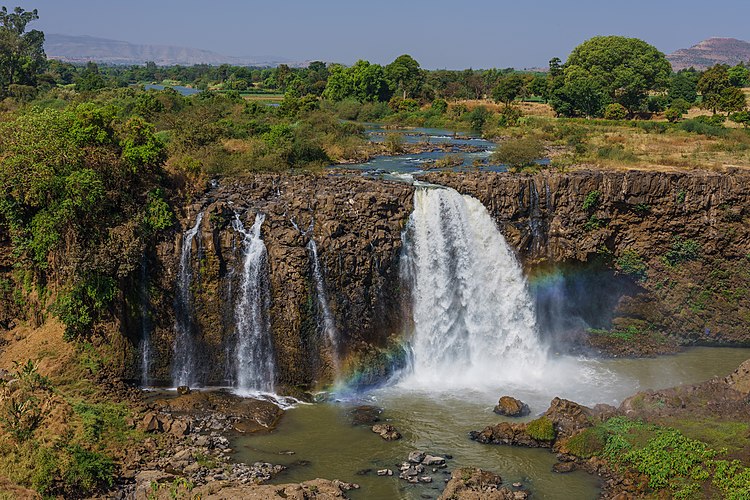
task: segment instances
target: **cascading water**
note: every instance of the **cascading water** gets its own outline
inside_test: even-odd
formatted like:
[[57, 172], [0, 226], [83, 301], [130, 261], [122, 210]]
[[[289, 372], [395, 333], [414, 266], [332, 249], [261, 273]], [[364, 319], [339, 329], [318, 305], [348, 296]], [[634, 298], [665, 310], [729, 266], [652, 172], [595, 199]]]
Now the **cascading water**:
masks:
[[340, 339], [339, 332], [336, 326], [334, 317], [330, 309], [321, 267], [317, 251], [317, 246], [313, 238], [310, 238], [307, 248], [310, 253], [312, 272], [318, 304], [319, 316], [326, 346], [330, 352], [335, 377], [338, 381], [340, 374]]
[[141, 260], [141, 272], [139, 288], [140, 313], [141, 317], [141, 341], [140, 345], [141, 365], [141, 378], [140, 376], [141, 385], [145, 387], [150, 384], [150, 373], [152, 353], [150, 340], [152, 327], [150, 317], [150, 313], [148, 287], [147, 276], [148, 278], [146, 259]]
[[479, 385], [508, 382], [523, 382], [538, 375], [546, 361], [546, 351], [538, 337], [533, 306], [520, 265], [485, 208], [478, 200], [447, 188], [418, 187], [414, 196], [414, 208], [406, 232], [402, 273], [404, 281], [411, 284], [414, 330], [410, 343], [413, 353], [412, 374], [408, 379], [410, 384], [433, 386], [475, 387]]
[[235, 386], [238, 391], [244, 393], [273, 392], [275, 375], [274, 356], [269, 314], [270, 296], [267, 278], [267, 251], [260, 233], [265, 216], [258, 213], [252, 226], [248, 232], [237, 214], [232, 223], [235, 230], [243, 235], [242, 250], [244, 256], [240, 295], [235, 308], [236, 336], [235, 361]]
[[204, 213], [200, 212], [197, 217], [194, 226], [183, 235], [175, 307], [176, 318], [175, 329], [175, 340], [173, 348], [174, 354], [172, 368], [172, 378], [174, 386], [193, 385], [197, 382], [194, 335], [195, 331], [193, 316], [193, 302], [191, 288], [193, 273], [191, 259], [193, 241], [198, 232], [203, 219]]

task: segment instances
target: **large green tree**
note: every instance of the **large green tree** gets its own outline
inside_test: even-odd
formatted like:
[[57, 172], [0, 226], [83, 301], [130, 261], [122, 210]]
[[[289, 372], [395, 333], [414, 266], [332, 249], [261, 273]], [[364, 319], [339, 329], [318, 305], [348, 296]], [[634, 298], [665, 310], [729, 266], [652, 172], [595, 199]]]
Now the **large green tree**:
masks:
[[43, 49], [44, 37], [43, 32], [36, 30], [26, 31], [27, 25], [38, 18], [37, 10], [26, 11], [18, 6], [10, 13], [4, 5], [0, 10], [0, 95], [6, 96], [10, 93], [13, 85], [36, 86], [36, 78], [44, 69], [46, 62], [46, 57]]
[[407, 53], [398, 57], [391, 63], [385, 67], [385, 75], [395, 92], [401, 93], [404, 99], [418, 95], [424, 81], [424, 75], [418, 62]]
[[334, 65], [329, 68], [330, 73], [326, 87], [323, 93], [323, 97], [336, 101], [347, 99], [354, 99], [362, 102], [387, 101], [392, 95], [382, 66], [363, 60], [359, 60], [352, 66], [347, 68], [341, 65]]
[[722, 101], [722, 96], [725, 92], [731, 86], [729, 78], [729, 66], [722, 64], [717, 64], [707, 69], [698, 80], [697, 88], [702, 97], [701, 105], [703, 108], [711, 110], [715, 115], [719, 109]]
[[574, 49], [562, 69], [564, 81], [558, 83], [557, 88], [559, 92], [565, 84], [569, 86], [568, 90], [585, 90], [585, 92], [562, 92], [569, 98], [557, 100], [564, 103], [564, 108], [582, 109], [592, 107], [567, 101], [575, 94], [579, 94], [590, 100], [598, 91], [605, 96], [606, 102], [600, 103], [615, 102], [621, 104], [632, 114], [644, 109], [647, 96], [650, 91], [663, 91], [668, 87], [671, 73], [671, 67], [665, 56], [654, 47], [640, 39], [617, 36], [599, 36], [586, 41]]
[[513, 101], [519, 96], [524, 88], [526, 82], [522, 76], [518, 74], [512, 74], [500, 79], [492, 92], [493, 99], [497, 102], [505, 104], [506, 108], [510, 106]]

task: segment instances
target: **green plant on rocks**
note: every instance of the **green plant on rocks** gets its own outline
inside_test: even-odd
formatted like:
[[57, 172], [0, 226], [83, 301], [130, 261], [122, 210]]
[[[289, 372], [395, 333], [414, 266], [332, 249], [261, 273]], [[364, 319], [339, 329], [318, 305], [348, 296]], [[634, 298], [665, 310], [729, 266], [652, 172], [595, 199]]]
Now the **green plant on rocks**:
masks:
[[528, 423], [526, 430], [531, 438], [541, 441], [550, 441], [554, 440], [556, 435], [552, 421], [543, 416]]

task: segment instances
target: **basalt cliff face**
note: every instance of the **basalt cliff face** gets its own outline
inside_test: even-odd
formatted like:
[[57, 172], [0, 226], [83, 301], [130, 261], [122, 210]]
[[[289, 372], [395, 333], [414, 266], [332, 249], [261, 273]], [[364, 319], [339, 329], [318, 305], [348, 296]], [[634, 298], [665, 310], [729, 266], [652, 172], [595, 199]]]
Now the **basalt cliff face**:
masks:
[[697, 171], [682, 173], [639, 171], [576, 171], [568, 173], [545, 172], [531, 175], [491, 174], [458, 175], [446, 173], [428, 174], [427, 180], [476, 197], [487, 207], [532, 274], [542, 269], [560, 268], [567, 264], [578, 270], [593, 266], [615, 271], [609, 279], [595, 281], [578, 301], [596, 303], [609, 295], [614, 312], [608, 319], [616, 327], [636, 326], [673, 335], [682, 342], [711, 343], [750, 343], [750, 206], [750, 173], [742, 170], [720, 173]]
[[[237, 215], [248, 229], [258, 213], [266, 215], [260, 233], [267, 249], [267, 268], [270, 293], [270, 324], [277, 371], [276, 382], [285, 387], [310, 387], [333, 378], [330, 347], [325, 346], [316, 296], [309, 242], [314, 237], [330, 310], [342, 339], [341, 358], [372, 356], [402, 331], [401, 292], [398, 278], [402, 231], [411, 211], [413, 188], [405, 184], [369, 181], [350, 177], [327, 176], [256, 175], [252, 179], [227, 181], [184, 210], [183, 228], [194, 226], [198, 212], [204, 214], [191, 251], [192, 278], [190, 287], [201, 378], [205, 384], [222, 384], [231, 378], [231, 340], [236, 333], [235, 309], [242, 266], [241, 236], [231, 224]], [[170, 240], [161, 244], [152, 263], [150, 304], [153, 327], [151, 338], [153, 357], [152, 379], [168, 381], [174, 340], [174, 305], [183, 232], [177, 231]], [[129, 329], [134, 340], [140, 334], [138, 321], [131, 321]], [[133, 378], [137, 378], [137, 361], [133, 355]]]
[[[720, 173], [696, 172], [685, 173], [576, 171], [567, 173], [511, 174], [467, 174], [429, 173], [425, 179], [480, 199], [528, 270], [541, 331], [561, 345], [575, 344], [589, 327], [650, 333], [630, 343], [655, 344], [653, 354], [663, 348], [660, 343], [750, 344], [750, 198], [750, 174], [742, 171]], [[183, 235], [204, 213], [190, 252], [192, 313], [202, 383], [219, 384], [231, 383], [239, 276], [242, 266], [242, 236], [231, 224], [237, 215], [248, 229], [259, 212], [266, 216], [260, 232], [267, 249], [270, 327], [276, 365], [276, 383], [282, 387], [314, 387], [334, 379], [334, 357], [322, 331], [309, 240], [316, 242], [329, 308], [340, 336], [340, 354], [345, 374], [364, 365], [374, 366], [371, 378], [386, 377], [392, 347], [409, 332], [409, 290], [398, 274], [403, 230], [413, 208], [413, 185], [366, 179], [351, 175], [306, 176], [258, 175], [243, 180], [225, 181], [182, 210], [181, 225], [146, 262], [152, 356], [149, 379], [169, 383], [175, 337], [175, 307]], [[124, 357], [127, 378], [140, 379], [137, 346], [145, 326], [139, 318], [144, 305], [131, 298], [123, 323], [132, 345]]]

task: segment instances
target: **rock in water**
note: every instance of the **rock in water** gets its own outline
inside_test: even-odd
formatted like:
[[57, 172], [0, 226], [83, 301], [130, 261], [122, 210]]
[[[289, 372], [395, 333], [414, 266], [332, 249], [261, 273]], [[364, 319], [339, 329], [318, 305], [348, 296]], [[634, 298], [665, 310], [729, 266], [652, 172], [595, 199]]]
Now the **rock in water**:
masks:
[[521, 401], [510, 396], [502, 396], [499, 400], [498, 405], [495, 406], [494, 413], [504, 416], [513, 417], [520, 417], [528, 415], [530, 412], [529, 406]]
[[422, 463], [426, 456], [426, 453], [422, 451], [413, 451], [409, 453], [408, 460], [409, 462], [417, 464]]
[[182, 385], [177, 387], [177, 393], [180, 395], [187, 395], [191, 393], [191, 389], [186, 385]]
[[379, 434], [381, 438], [387, 441], [392, 441], [396, 440], [401, 439], [401, 435], [396, 428], [389, 424], [377, 424], [372, 426], [371, 430], [375, 433]]
[[504, 500], [522, 500], [528, 498], [529, 494], [523, 490], [512, 491], [512, 489], [502, 486], [502, 480], [500, 476], [491, 472], [476, 468], [465, 467], [457, 469], [453, 472], [451, 478], [446, 485], [446, 488], [438, 500], [459, 499], [481, 499]]

